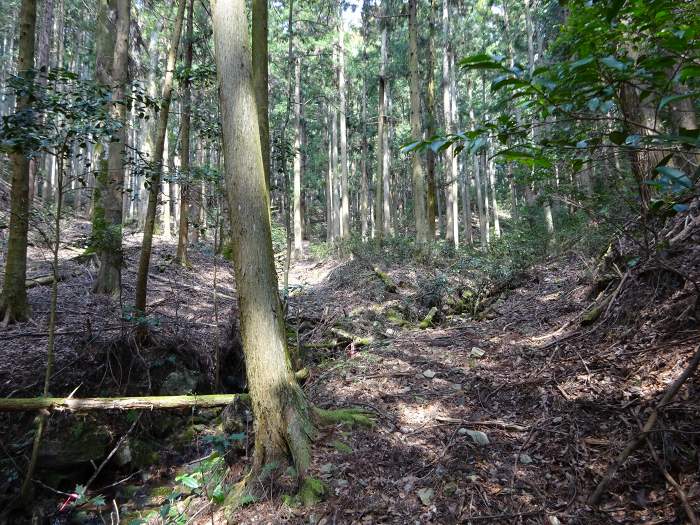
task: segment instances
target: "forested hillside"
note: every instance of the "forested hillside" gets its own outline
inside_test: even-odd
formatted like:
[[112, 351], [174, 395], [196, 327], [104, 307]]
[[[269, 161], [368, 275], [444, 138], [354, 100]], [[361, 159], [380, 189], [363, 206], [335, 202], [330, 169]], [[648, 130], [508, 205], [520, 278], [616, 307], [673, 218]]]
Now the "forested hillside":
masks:
[[88, 524], [345, 523], [700, 524], [700, 3], [683, 0], [0, 0], [0, 523]]

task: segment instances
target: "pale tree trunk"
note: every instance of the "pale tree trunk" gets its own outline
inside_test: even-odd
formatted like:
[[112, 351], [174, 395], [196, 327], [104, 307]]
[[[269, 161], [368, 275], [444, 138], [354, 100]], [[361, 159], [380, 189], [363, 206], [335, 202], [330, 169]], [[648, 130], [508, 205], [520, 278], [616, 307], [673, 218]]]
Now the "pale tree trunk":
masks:
[[489, 190], [491, 197], [491, 206], [493, 214], [494, 234], [495, 238], [500, 238], [501, 234], [499, 212], [496, 189], [496, 177], [495, 168], [492, 158], [488, 162], [488, 176]]
[[[113, 120], [120, 122], [122, 126], [117, 130], [109, 144], [109, 156], [106, 183], [101, 187], [102, 204], [104, 211], [104, 229], [105, 237], [99, 245], [100, 268], [93, 289], [94, 293], [111, 294], [117, 297], [121, 295], [122, 239], [123, 200], [125, 176], [125, 157], [127, 130], [127, 119], [126, 104], [118, 103], [112, 105], [111, 112]], [[117, 0], [115, 25], [116, 33], [112, 64], [111, 83], [113, 96], [116, 101], [125, 100], [128, 78], [129, 40], [131, 0]]]
[[[449, 0], [443, 0], [443, 11], [442, 18], [444, 45], [442, 80], [445, 129], [448, 134], [454, 133], [454, 107], [457, 101], [453, 101], [453, 85], [451, 31], [450, 23]], [[446, 192], [446, 240], [451, 241], [456, 249], [459, 245], [459, 224], [458, 181], [457, 160], [454, 154], [454, 149], [451, 145], [445, 152], [444, 167], [445, 178], [447, 183]]]
[[159, 213], [160, 230], [162, 235], [166, 241], [170, 241], [172, 237], [171, 224], [171, 203], [170, 199], [171, 193], [171, 184], [170, 180], [173, 172], [174, 162], [173, 154], [174, 146], [171, 144], [174, 142], [171, 133], [166, 133], [163, 153], [163, 157], [161, 160], [162, 166], [166, 168], [165, 172], [166, 176], [162, 181], [162, 191], [160, 196], [158, 209]]
[[252, 471], [241, 491], [234, 491], [226, 503], [234, 505], [242, 503], [241, 498], [260, 488], [259, 480], [266, 475], [266, 466], [281, 459], [290, 459], [300, 480], [305, 478], [311, 459], [311, 439], [314, 432], [309, 405], [294, 376], [287, 351], [283, 315], [280, 301], [272, 247], [269, 202], [262, 159], [256, 104], [251, 73], [251, 60], [244, 0], [212, 0], [212, 14], [223, 139], [223, 147], [234, 252], [236, 256], [234, 266], [240, 313], [241, 336], [244, 350], [249, 387], [255, 421], [255, 441]]
[[[369, 226], [370, 214], [369, 178], [368, 175], [368, 154], [367, 121], [367, 90], [366, 73], [363, 68], [362, 77], [361, 108], [361, 151], [360, 168], [361, 174], [360, 203], [359, 210], [361, 226], [361, 236], [363, 243], [368, 240], [370, 232]], [[368, 7], [369, 5], [368, 0], [364, 0], [363, 5], [362, 25], [363, 47], [362, 52], [363, 62], [367, 64], [367, 58]]]
[[382, 0], [381, 5], [382, 18], [378, 21], [381, 28], [380, 35], [380, 65], [378, 93], [378, 123], [377, 146], [377, 164], [375, 186], [375, 194], [374, 219], [375, 237], [378, 243], [382, 244], [385, 234], [385, 224], [384, 209], [385, 197], [384, 193], [385, 181], [390, 176], [385, 166], [385, 156], [389, 156], [385, 149], [387, 128], [386, 115], [386, 91], [387, 87], [386, 70], [388, 58], [387, 53], [388, 41], [387, 0]]
[[268, 0], [252, 0], [252, 73], [258, 111], [258, 119], [264, 168], [265, 172], [267, 189], [270, 190], [270, 137], [268, 107]]
[[[47, 76], [50, 66], [50, 53], [53, 41], [54, 17], [54, 0], [43, 0], [39, 25], [38, 45], [36, 61], [36, 66], [40, 71], [37, 79], [37, 83], [42, 86], [46, 86], [47, 82]], [[43, 155], [35, 157], [31, 160], [35, 170], [40, 165], [44, 165], [42, 184], [42, 199], [46, 204], [50, 204], [52, 200], [55, 187], [55, 175], [54, 166], [55, 160], [52, 155]]]
[[339, 141], [338, 132], [338, 113], [336, 108], [334, 107], [331, 114], [331, 142], [332, 146], [331, 153], [332, 179], [331, 189], [333, 196], [332, 216], [333, 222], [333, 240], [338, 240], [342, 234], [341, 211], [341, 193], [340, 188], [339, 165], [338, 145]]
[[[394, 235], [393, 221], [396, 219], [394, 209], [395, 211], [393, 200], [394, 195], [392, 189], [394, 186], [391, 174], [391, 139], [393, 135], [392, 118], [392, 103], [391, 92], [389, 84], [387, 82], [385, 92], [385, 104], [386, 110], [384, 132], [383, 159], [383, 169], [384, 173], [383, 180], [383, 208], [384, 230], [385, 234]], [[399, 197], [398, 190], [395, 196]]]
[[[434, 77], [435, 61], [435, 37], [436, 29], [435, 18], [436, 0], [430, 0], [429, 11], [429, 31], [427, 56], [426, 89], [425, 102], [426, 132], [427, 138], [433, 137], [436, 133], [435, 100], [435, 81]], [[437, 213], [435, 170], [435, 153], [429, 147], [426, 153], [427, 209], [428, 235], [429, 239], [435, 239], [436, 229], [435, 224]]]
[[334, 202], [333, 182], [334, 184], [333, 169], [333, 144], [331, 126], [332, 119], [330, 115], [333, 110], [329, 105], [325, 121], [327, 132], [327, 152], [328, 162], [326, 178], [326, 201], [327, 223], [327, 242], [333, 242], [335, 239]]
[[293, 212], [294, 256], [299, 257], [303, 256], [302, 197], [302, 179], [303, 175], [302, 152], [302, 130], [301, 109], [302, 105], [301, 94], [301, 59], [296, 56], [294, 63], [295, 78], [294, 103], [294, 122], [295, 134], [293, 168]]
[[[412, 137], [419, 141], [422, 137], [421, 115], [419, 87], [419, 71], [417, 41], [417, 23], [416, 8], [417, 0], [409, 0], [409, 61], [410, 83], [410, 116]], [[429, 242], [426, 210], [426, 196], [424, 172], [420, 155], [414, 153], [411, 157], [411, 163], [413, 199], [416, 229], [416, 242], [419, 246]]]
[[[189, 266], [188, 254], [189, 236], [189, 216], [191, 180], [190, 171], [190, 132], [191, 110], [191, 84], [189, 78], [184, 78], [182, 85], [182, 105], [180, 135], [180, 147], [179, 151], [180, 163], [180, 209], [178, 225], [178, 244], [176, 256], [176, 262], [182, 266]], [[194, 0], [190, 0], [188, 11], [184, 56], [187, 71], [192, 67], [193, 51], [192, 47], [193, 35], [193, 20]]]
[[461, 175], [460, 180], [460, 184], [462, 207], [462, 212], [464, 227], [464, 234], [465, 242], [469, 245], [473, 244], [472, 225], [472, 216], [470, 190], [470, 178], [467, 166], [467, 162], [462, 157], [460, 171]]
[[161, 189], [162, 164], [173, 85], [174, 70], [183, 22], [186, 0], [180, 0], [177, 14], [174, 25], [163, 82], [161, 106], [158, 115], [158, 124], [154, 147], [154, 160], [153, 171], [150, 183], [148, 205], [144, 227], [143, 241], [136, 282], [135, 301], [135, 309], [140, 312], [145, 312], [147, 291], [148, 275], [149, 270], [159, 193]]
[[339, 107], [340, 157], [341, 191], [342, 195], [341, 200], [341, 239], [348, 239], [350, 236], [350, 193], [348, 175], [347, 129], [346, 77], [345, 58], [345, 31], [343, 17], [342, 18], [343, 11], [341, 6], [339, 15], [338, 48], [339, 67], [338, 86], [340, 109]]
[[[3, 291], [0, 297], [0, 317], [4, 326], [11, 322], [25, 321], [30, 316], [25, 284], [26, 276], [27, 241], [29, 209], [29, 160], [21, 150], [10, 155], [11, 160], [12, 182], [10, 199], [9, 237], [8, 239]], [[36, 13], [36, 0], [22, 0], [19, 18], [19, 49], [17, 65], [17, 75], [26, 77], [29, 70], [33, 68], [34, 64]], [[26, 97], [21, 97], [17, 102], [16, 112], [22, 112], [30, 106], [30, 100]]]
[[[488, 247], [488, 231], [484, 208], [484, 202], [482, 188], [480, 168], [480, 155], [478, 152], [473, 158], [473, 163], [474, 181], [476, 192], [476, 198], [479, 221], [480, 241], [482, 249], [486, 250]], [[476, 126], [476, 120], [474, 111], [472, 83], [468, 84], [469, 113], [472, 129]]]

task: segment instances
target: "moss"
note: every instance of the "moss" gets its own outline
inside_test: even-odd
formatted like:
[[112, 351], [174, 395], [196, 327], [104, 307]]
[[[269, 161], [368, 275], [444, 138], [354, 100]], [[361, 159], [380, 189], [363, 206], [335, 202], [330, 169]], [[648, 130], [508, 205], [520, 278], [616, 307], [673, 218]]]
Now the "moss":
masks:
[[353, 452], [352, 448], [346, 444], [338, 440], [334, 440], [331, 444], [337, 451], [343, 454], [349, 454]]
[[374, 427], [376, 423], [371, 414], [360, 409], [352, 408], [332, 410], [328, 410], [314, 407], [314, 414], [319, 424], [323, 425], [346, 424], [351, 427], [358, 426], [369, 428]]
[[304, 506], [312, 506], [321, 501], [328, 491], [327, 486], [320, 480], [310, 477], [305, 479], [299, 492], [299, 499]]
[[159, 462], [159, 453], [151, 444], [140, 440], [135, 440], [130, 443], [130, 447], [132, 452], [132, 463], [138, 468], [146, 468]]

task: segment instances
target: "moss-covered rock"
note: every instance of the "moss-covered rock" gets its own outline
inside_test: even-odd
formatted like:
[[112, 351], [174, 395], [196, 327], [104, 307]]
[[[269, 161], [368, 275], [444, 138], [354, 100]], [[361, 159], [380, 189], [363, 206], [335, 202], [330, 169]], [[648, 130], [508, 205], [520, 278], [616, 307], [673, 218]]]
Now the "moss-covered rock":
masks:
[[323, 500], [328, 490], [326, 485], [319, 479], [309, 477], [305, 479], [299, 492], [299, 499], [304, 506], [312, 506]]

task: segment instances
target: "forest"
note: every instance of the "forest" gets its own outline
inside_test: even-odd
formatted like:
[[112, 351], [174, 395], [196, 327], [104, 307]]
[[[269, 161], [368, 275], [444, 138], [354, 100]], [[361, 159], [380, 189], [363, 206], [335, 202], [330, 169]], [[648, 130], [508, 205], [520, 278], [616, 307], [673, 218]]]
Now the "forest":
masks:
[[700, 2], [684, 0], [0, 0], [0, 525], [25, 524], [448, 524], [700, 524]]

